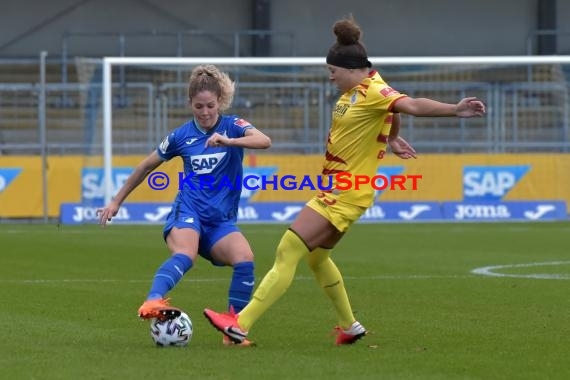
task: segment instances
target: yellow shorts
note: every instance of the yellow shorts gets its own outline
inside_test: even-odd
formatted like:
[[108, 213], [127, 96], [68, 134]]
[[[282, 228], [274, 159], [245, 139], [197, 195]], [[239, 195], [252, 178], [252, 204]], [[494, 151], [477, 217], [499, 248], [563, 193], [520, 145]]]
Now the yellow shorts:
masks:
[[351, 225], [360, 218], [367, 208], [360, 206], [350, 204], [339, 201], [337, 195], [330, 193], [319, 193], [310, 200], [307, 204], [310, 208], [316, 211], [326, 219], [342, 233], [346, 232]]

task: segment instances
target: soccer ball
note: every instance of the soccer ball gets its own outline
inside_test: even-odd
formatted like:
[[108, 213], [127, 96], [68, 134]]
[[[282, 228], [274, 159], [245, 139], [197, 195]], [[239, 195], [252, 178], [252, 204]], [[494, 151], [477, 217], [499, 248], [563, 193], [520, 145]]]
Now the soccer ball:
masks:
[[156, 318], [151, 319], [150, 330], [151, 336], [156, 345], [161, 346], [187, 346], [191, 339], [193, 334], [193, 326], [190, 317], [183, 311], [179, 316], [168, 320], [160, 320]]

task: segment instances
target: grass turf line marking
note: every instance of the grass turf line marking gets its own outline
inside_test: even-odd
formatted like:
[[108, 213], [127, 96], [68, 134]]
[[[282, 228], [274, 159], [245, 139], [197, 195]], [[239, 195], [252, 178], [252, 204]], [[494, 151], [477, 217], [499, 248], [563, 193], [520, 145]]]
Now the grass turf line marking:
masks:
[[[570, 261], [555, 261], [551, 262], [541, 262], [521, 264], [516, 264], [489, 266], [473, 269], [470, 275], [389, 275], [367, 276], [342, 276], [348, 280], [419, 280], [442, 279], [457, 279], [476, 278], [480, 276], [517, 278], [538, 279], [570, 280], [570, 274], [512, 274], [498, 273], [493, 271], [500, 269], [513, 268], [520, 268], [544, 266], [563, 265], [570, 264]], [[147, 279], [122, 280], [120, 279], [26, 279], [20, 280], [0, 279], [0, 283], [25, 284], [73, 283], [147, 283], [151, 281]], [[228, 278], [210, 278], [204, 279], [190, 278], [181, 280], [184, 282], [215, 282], [228, 281]], [[294, 280], [314, 280], [314, 277], [302, 276], [296, 276]]]
[[501, 265], [489, 266], [473, 269], [471, 273], [479, 275], [495, 277], [521, 278], [538, 279], [570, 280], [570, 274], [554, 274], [516, 274], [508, 273], [510, 274], [494, 272], [497, 270], [511, 268], [522, 268], [546, 266], [551, 266], [566, 265], [570, 264], [570, 261], [554, 261], [550, 262], [539, 262], [520, 264]]

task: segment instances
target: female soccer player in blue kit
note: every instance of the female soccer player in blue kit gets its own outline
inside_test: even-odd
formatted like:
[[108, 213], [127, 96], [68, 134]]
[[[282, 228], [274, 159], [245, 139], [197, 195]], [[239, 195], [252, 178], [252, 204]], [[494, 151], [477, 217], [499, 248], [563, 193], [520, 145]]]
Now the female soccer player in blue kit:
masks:
[[[164, 227], [163, 235], [171, 255], [156, 271], [147, 299], [138, 310], [138, 314], [142, 319], [158, 318], [165, 319], [177, 315], [181, 309], [170, 306], [166, 295], [193, 265], [198, 254], [218, 266], [232, 266], [233, 274], [229, 289], [229, 309], [239, 313], [251, 298], [254, 282], [254, 257], [251, 247], [236, 225], [238, 206], [242, 187], [229, 186], [229, 182], [240, 184], [243, 173], [242, 162], [245, 148], [254, 149], [268, 149], [271, 144], [270, 138], [255, 128], [248, 122], [234, 115], [221, 115], [223, 111], [230, 107], [234, 92], [234, 84], [227, 74], [212, 65], [201, 65], [192, 70], [189, 82], [189, 101], [194, 118], [170, 133], [155, 150], [139, 164], [113, 199], [105, 206], [98, 210], [100, 224], [104, 225], [116, 215], [123, 201], [149, 174], [164, 162], [178, 156], [182, 157], [186, 184], [178, 193]], [[224, 344], [233, 344], [228, 338], [224, 337]], [[250, 345], [247, 340], [241, 345]]]

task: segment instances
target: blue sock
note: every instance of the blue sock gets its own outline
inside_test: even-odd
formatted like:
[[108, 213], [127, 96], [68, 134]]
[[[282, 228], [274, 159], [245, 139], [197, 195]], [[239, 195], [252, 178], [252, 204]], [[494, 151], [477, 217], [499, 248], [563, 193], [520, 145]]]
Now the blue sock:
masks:
[[176, 285], [187, 271], [192, 267], [193, 263], [191, 259], [187, 255], [177, 253], [173, 255], [162, 264], [155, 274], [151, 288], [148, 294], [147, 300], [162, 298]]
[[234, 312], [239, 313], [248, 303], [251, 297], [253, 291], [255, 278], [254, 275], [254, 262], [242, 262], [234, 265], [232, 278], [229, 290], [229, 309], [233, 308]]

